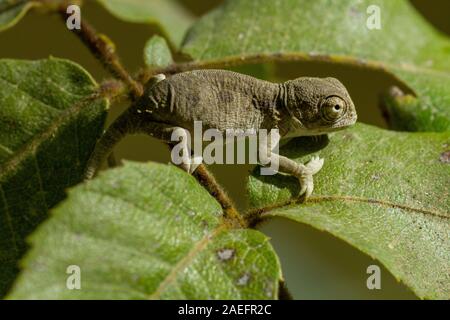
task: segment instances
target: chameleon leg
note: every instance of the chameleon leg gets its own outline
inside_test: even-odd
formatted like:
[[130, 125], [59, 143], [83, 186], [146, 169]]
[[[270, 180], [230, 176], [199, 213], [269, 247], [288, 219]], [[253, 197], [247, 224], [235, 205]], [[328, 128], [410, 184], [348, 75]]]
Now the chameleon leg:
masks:
[[316, 156], [311, 159], [306, 165], [297, 163], [294, 161], [286, 157], [273, 152], [273, 148], [271, 146], [271, 140], [270, 132], [266, 140], [262, 139], [259, 146], [260, 150], [259, 154], [261, 162], [265, 164], [272, 162], [278, 163], [278, 171], [292, 175], [299, 179], [301, 190], [300, 188], [299, 196], [305, 194], [305, 198], [308, 198], [312, 193], [314, 188], [313, 175], [320, 171], [325, 160]]
[[173, 144], [174, 140], [180, 142], [172, 148], [172, 162], [190, 174], [194, 173], [198, 166], [203, 162], [203, 157], [193, 154], [191, 150], [190, 132], [184, 128], [178, 127], [167, 128], [171, 131], [171, 135], [170, 139], [166, 139], [169, 137], [159, 138]]
[[[103, 162], [111, 153], [114, 147], [127, 135], [140, 134], [146, 134], [157, 139], [170, 143], [174, 131], [187, 133], [186, 129], [163, 123], [149, 121], [141, 118], [143, 117], [136, 109], [132, 108], [125, 112], [110, 126], [99, 140], [89, 161], [85, 173], [85, 179], [87, 180], [93, 177]], [[187, 172], [192, 173], [195, 169], [190, 165], [189, 158], [185, 159], [183, 157], [183, 162], [178, 165]], [[184, 155], [189, 155], [190, 151], [188, 147], [188, 140], [184, 138], [181, 144], [180, 143]]]

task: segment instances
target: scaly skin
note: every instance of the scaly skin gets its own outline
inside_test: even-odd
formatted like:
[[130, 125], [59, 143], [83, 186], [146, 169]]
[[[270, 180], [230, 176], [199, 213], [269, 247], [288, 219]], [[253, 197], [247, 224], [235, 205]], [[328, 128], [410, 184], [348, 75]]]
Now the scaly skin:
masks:
[[[99, 142], [88, 167], [86, 177], [91, 178], [103, 160], [126, 134], [144, 133], [168, 142], [174, 129], [181, 133], [186, 143], [188, 133], [193, 133], [194, 121], [201, 121], [205, 129], [213, 128], [223, 133], [228, 129], [254, 130], [267, 129], [279, 129], [280, 139], [309, 135], [319, 135], [347, 127], [355, 123], [357, 117], [354, 105], [346, 89], [336, 78], [300, 78], [279, 84], [275, 84], [238, 73], [222, 70], [197, 70], [174, 75], [166, 79], [163, 75], [159, 75], [149, 81], [146, 87], [144, 95], [136, 104], [128, 109], [108, 130]], [[271, 152], [270, 143], [266, 142], [260, 145], [260, 161], [264, 164], [278, 159], [279, 171], [298, 177], [301, 186], [300, 195], [310, 196], [313, 190], [313, 176], [323, 167], [323, 160], [315, 157], [307, 165], [299, 164], [285, 157]], [[198, 164], [182, 163], [182, 168], [192, 173]]]

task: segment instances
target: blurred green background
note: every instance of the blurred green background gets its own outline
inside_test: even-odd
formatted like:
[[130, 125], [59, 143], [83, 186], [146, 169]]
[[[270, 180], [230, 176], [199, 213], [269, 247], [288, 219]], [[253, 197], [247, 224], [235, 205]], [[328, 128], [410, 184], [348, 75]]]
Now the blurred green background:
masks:
[[[262, 226], [261, 230], [272, 238], [272, 243], [280, 257], [287, 285], [295, 299], [416, 299], [412, 292], [402, 284], [398, 283], [386, 269], [382, 268], [382, 290], [368, 290], [366, 286], [367, 275], [366, 270], [368, 266], [378, 262], [330, 235], [307, 226], [298, 224], [282, 219], [277, 219]], [[70, 31], [65, 26], [59, 16], [51, 16], [30, 12], [18, 25], [0, 34], [0, 58], [31, 59], [45, 58], [50, 55], [70, 59], [78, 63], [88, 70], [99, 82], [109, 77], [100, 64]], [[394, 78], [376, 72], [324, 63], [306, 63], [302, 62], [252, 66], [239, 68], [239, 71], [257, 76], [270, 72], [272, 80], [285, 80], [302, 76], [332, 76], [341, 80], [347, 87], [357, 107], [360, 121], [379, 126], [385, 126], [378, 108], [380, 94], [391, 85], [399, 85]], [[135, 73], [143, 64], [142, 52], [145, 42], [157, 31], [147, 25], [125, 23], [113, 17], [92, 0], [86, 0], [81, 17], [88, 20], [101, 32], [107, 34], [116, 44], [119, 53], [127, 69]], [[117, 148], [117, 157], [140, 161], [156, 161], [166, 163], [171, 159], [166, 146], [159, 142], [146, 137], [137, 136], [125, 139]], [[242, 165], [216, 165], [211, 168], [221, 184], [226, 188], [238, 207], [244, 210], [248, 207], [245, 197], [245, 185], [247, 173], [253, 167]], [[411, 2], [429, 22], [442, 32], [450, 34], [450, 0], [416, 0]], [[220, 4], [221, 0], [178, 0], [196, 15], [200, 16]], [[110, 121], [127, 107], [122, 102], [111, 107]]]

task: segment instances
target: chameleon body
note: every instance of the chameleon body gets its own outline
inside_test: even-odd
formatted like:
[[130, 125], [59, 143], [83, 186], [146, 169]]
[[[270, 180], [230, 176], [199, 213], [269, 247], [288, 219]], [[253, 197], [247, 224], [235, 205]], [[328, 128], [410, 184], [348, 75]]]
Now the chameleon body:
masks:
[[[304, 77], [282, 83], [273, 83], [230, 71], [220, 70], [197, 70], [177, 74], [167, 78], [160, 74], [147, 83], [144, 95], [139, 100], [114, 122], [98, 143], [88, 167], [86, 178], [92, 177], [96, 170], [115, 145], [127, 134], [145, 133], [168, 142], [173, 131], [177, 129], [192, 133], [195, 121], [201, 121], [204, 128], [213, 128], [225, 133], [226, 129], [254, 130], [267, 129], [278, 129], [281, 139], [309, 135], [319, 135], [348, 127], [356, 122], [357, 116], [354, 105], [346, 89], [336, 78], [314, 78]], [[299, 164], [283, 156], [271, 153], [271, 149], [269, 145], [263, 153], [270, 157], [279, 157], [279, 171], [293, 175], [299, 179], [301, 187], [300, 194], [311, 195], [313, 188], [312, 176], [320, 170], [324, 160], [314, 157], [307, 165]], [[192, 172], [192, 168], [184, 164], [185, 171]]]

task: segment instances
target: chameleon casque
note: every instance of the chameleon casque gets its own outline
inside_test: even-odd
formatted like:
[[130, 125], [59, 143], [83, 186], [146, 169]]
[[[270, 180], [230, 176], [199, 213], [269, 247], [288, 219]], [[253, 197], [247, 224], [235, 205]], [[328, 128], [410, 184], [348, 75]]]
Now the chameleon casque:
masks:
[[[203, 127], [216, 129], [224, 133], [228, 129], [257, 130], [264, 129], [278, 129], [281, 139], [294, 137], [319, 135], [345, 128], [355, 123], [357, 118], [355, 107], [344, 85], [335, 78], [318, 78], [302, 77], [282, 83], [272, 83], [234, 72], [223, 70], [195, 70], [174, 75], [167, 78], [163, 75], [158, 75], [149, 80], [145, 87], [144, 95], [112, 124], [98, 142], [87, 168], [86, 179], [91, 178], [104, 160], [110, 153], [115, 145], [125, 136], [131, 134], [146, 134], [169, 143], [174, 130], [183, 130], [180, 132], [192, 133], [195, 121], [202, 121]], [[267, 159], [277, 157], [280, 172], [289, 174], [298, 178], [301, 186], [299, 195], [310, 196], [313, 190], [313, 175], [323, 167], [323, 159], [315, 157], [305, 165], [297, 163], [290, 159], [272, 152], [269, 143], [258, 148], [267, 148], [261, 154], [269, 157], [261, 162], [268, 163]], [[195, 170], [188, 164], [182, 164], [182, 168], [191, 173]]]

